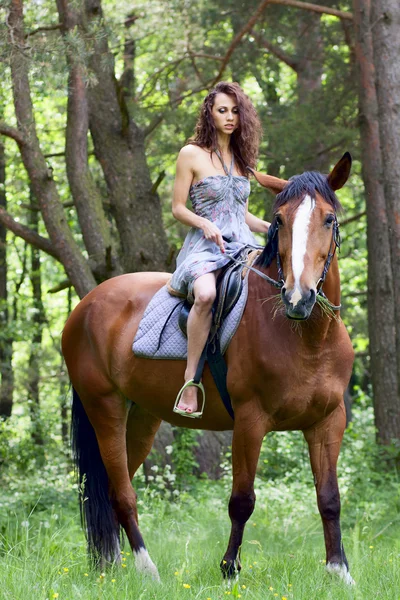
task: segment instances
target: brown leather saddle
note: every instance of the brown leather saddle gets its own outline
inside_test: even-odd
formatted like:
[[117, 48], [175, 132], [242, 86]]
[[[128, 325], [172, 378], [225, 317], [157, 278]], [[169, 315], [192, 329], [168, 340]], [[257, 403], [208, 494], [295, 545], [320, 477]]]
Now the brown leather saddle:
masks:
[[[240, 297], [243, 286], [243, 271], [246, 267], [249, 254], [254, 251], [254, 247], [250, 247], [246, 246], [238, 253], [233, 257], [237, 260], [225, 266], [221, 272], [217, 280], [217, 293], [213, 308], [213, 318], [209, 341], [213, 338], [222, 325], [223, 321], [231, 311]], [[179, 314], [178, 323], [183, 334], [187, 337], [187, 320], [192, 304], [186, 299], [183, 304]]]

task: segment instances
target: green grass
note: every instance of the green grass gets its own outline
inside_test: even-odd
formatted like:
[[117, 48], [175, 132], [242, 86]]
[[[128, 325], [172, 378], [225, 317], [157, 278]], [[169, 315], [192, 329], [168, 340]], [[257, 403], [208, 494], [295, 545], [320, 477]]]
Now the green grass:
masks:
[[[104, 575], [90, 571], [87, 563], [84, 537], [80, 527], [75, 495], [70, 489], [45, 491], [34, 505], [31, 497], [0, 496], [0, 600], [42, 600], [56, 598], [60, 600], [131, 599], [160, 599], [165, 600], [238, 598], [264, 600], [285, 598], [289, 600], [400, 599], [400, 522], [397, 496], [392, 498], [383, 489], [373, 488], [368, 498], [360, 499], [355, 506], [350, 494], [343, 497], [343, 538], [352, 576], [358, 585], [350, 587], [325, 573], [323, 535], [312, 486], [297, 481], [270, 483], [257, 481], [257, 507], [247, 526], [242, 549], [242, 571], [238, 584], [228, 591], [222, 583], [219, 567], [229, 537], [229, 521], [226, 507], [229, 494], [227, 483], [199, 483], [193, 494], [182, 494], [178, 500], [161, 501], [159, 497], [150, 498], [144, 492], [140, 494], [140, 525], [150, 553], [159, 570], [162, 581], [161, 585], [136, 574], [130, 549], [125, 545], [123, 558], [126, 566], [107, 570]], [[52, 500], [52, 506], [46, 503], [46, 496]]]

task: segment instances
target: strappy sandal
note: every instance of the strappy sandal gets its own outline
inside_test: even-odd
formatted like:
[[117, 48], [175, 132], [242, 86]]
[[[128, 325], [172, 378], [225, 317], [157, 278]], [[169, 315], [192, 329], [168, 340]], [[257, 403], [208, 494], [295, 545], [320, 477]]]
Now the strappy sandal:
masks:
[[[203, 384], [201, 382], [197, 383], [192, 379], [190, 379], [184, 384], [178, 393], [173, 409], [173, 412], [182, 416], [190, 418], [201, 418], [203, 414], [205, 403], [205, 392]], [[178, 405], [181, 399], [183, 393], [186, 388], [190, 387], [191, 385], [200, 389], [202, 393], [203, 399], [201, 410], [196, 412], [190, 413], [182, 409], [178, 408]]]

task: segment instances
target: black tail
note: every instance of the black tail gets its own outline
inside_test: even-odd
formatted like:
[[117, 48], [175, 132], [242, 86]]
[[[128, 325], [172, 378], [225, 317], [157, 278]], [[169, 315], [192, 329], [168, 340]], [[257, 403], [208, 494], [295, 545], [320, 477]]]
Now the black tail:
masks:
[[78, 476], [80, 493], [80, 506], [82, 526], [86, 531], [89, 555], [93, 563], [98, 566], [101, 560], [104, 559], [111, 562], [118, 559], [120, 550], [119, 543], [119, 527], [109, 497], [109, 480], [100, 453], [95, 431], [90, 422], [77, 392], [73, 388], [73, 398], [71, 424], [71, 444], [76, 471]]

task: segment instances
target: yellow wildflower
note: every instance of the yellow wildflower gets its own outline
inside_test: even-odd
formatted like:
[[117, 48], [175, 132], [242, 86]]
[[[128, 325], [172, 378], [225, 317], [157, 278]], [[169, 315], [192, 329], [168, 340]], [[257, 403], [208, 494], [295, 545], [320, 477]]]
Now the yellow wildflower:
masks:
[[123, 567], [121, 568], [125, 568], [128, 566], [125, 564], [120, 565]]
[[88, 573], [84, 573], [84, 576], [87, 577], [88, 577]]
[[370, 545], [369, 548], [372, 549], [375, 547], [372, 545]]
[[63, 568], [63, 570], [66, 574], [67, 573], [69, 572], [69, 568]]
[[273, 591], [275, 589], [271, 586], [267, 589], [269, 589], [269, 591]]
[[191, 586], [188, 584], [184, 583], [183, 586], [185, 589], [189, 589]]
[[178, 576], [180, 574], [179, 571], [175, 571], [174, 574], [176, 576]]
[[246, 585], [243, 584], [242, 587], [242, 589], [246, 589]]
[[287, 597], [283, 596], [281, 600], [287, 600]]
[[117, 579], [111, 579], [111, 581], [113, 584], [116, 580]]
[[52, 597], [53, 598], [55, 599], [59, 597], [59, 594], [58, 593], [54, 593]]

